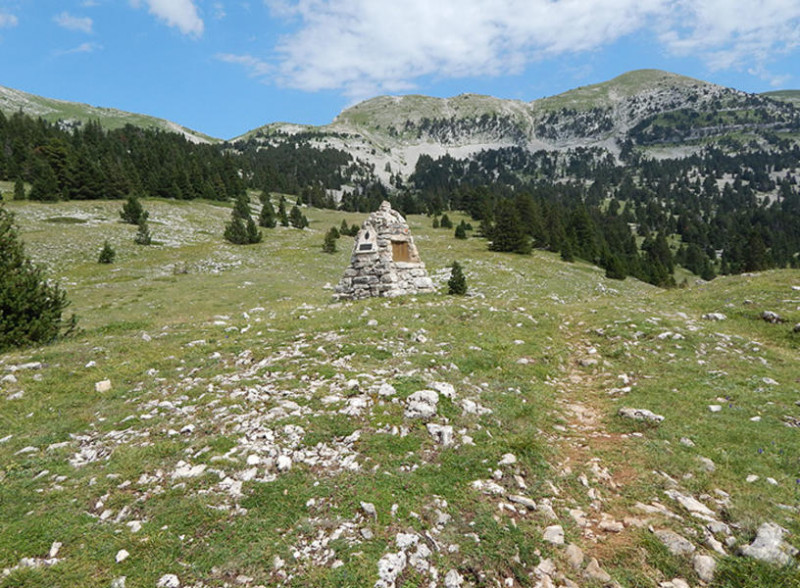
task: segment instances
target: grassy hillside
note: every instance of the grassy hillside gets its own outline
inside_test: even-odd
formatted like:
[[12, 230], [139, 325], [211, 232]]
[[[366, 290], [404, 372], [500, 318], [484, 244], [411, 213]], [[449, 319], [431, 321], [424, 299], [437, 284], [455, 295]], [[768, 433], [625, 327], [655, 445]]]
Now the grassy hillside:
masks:
[[[154, 586], [165, 574], [175, 574], [183, 586], [373, 586], [382, 574], [388, 585], [409, 586], [465, 580], [463, 585], [535, 586], [548, 575], [556, 584], [605, 585], [591, 558], [621, 586], [653, 586], [679, 577], [700, 584], [689, 556], [672, 555], [651, 531], [673, 530], [718, 563], [713, 586], [800, 586], [796, 572], [733, 555], [768, 520], [800, 535], [797, 427], [797, 364], [800, 272], [788, 270], [719, 280], [666, 292], [632, 280], [610, 282], [598, 269], [539, 251], [528, 257], [490, 253], [482, 239], [457, 240], [424, 217], [410, 217], [410, 228], [440, 294], [333, 304], [330, 291], [349, 261], [350, 239], [342, 238], [334, 255], [320, 253], [327, 228], [364, 220], [358, 215], [309, 209], [310, 229], [269, 229], [262, 244], [236, 248], [219, 239], [230, 208], [203, 202], [146, 201], [156, 246], [133, 245], [134, 227], [118, 223], [119, 202], [11, 203], [30, 254], [66, 286], [83, 330], [72, 340], [0, 357], [0, 586], [108, 586], [125, 576], [127, 586]], [[709, 521], [690, 515], [674, 491], [706, 504], [727, 557], [715, 554], [703, 536]], [[426, 388], [440, 391], [435, 416], [428, 420], [408, 416], [409, 396]], [[447, 266], [455, 259], [464, 265], [471, 296], [446, 297]], [[616, 416], [621, 406], [649, 409], [666, 417], [659, 425], [636, 424]], [[105, 239], [117, 249], [117, 262], [110, 266], [95, 263]], [[440, 444], [425, 424], [453, 427], [453, 444]], [[582, 553], [546, 541], [556, 524]], [[780, 313], [788, 322], [771, 325], [757, 318], [764, 309]], [[700, 318], [709, 311], [728, 315], [717, 323]]]
[[770, 98], [791, 103], [796, 107], [800, 107], [800, 90], [781, 90], [777, 91], [765, 92], [762, 95]]
[[80, 103], [47, 98], [0, 86], [0, 110], [8, 116], [19, 111], [34, 117], [40, 117], [51, 122], [64, 121], [68, 123], [98, 121], [104, 128], [111, 129], [121, 128], [128, 124], [144, 128], [151, 128], [184, 134], [188, 138], [196, 142], [213, 143], [219, 140], [166, 120], [146, 115], [127, 112], [111, 108], [98, 107]]

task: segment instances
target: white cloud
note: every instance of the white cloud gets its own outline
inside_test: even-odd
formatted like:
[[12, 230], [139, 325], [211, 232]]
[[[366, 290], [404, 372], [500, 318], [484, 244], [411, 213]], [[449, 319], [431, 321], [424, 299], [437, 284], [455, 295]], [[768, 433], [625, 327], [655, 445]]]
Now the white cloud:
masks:
[[277, 42], [279, 81], [285, 85], [309, 91], [333, 89], [355, 97], [378, 92], [408, 90], [423, 75], [445, 78], [519, 73], [532, 62], [559, 55], [594, 51], [637, 31], [649, 34], [672, 54], [695, 55], [712, 68], [761, 68], [778, 52], [790, 51], [800, 44], [800, 0], [435, 0], [265, 0], [275, 17], [287, 20], [296, 29]]
[[219, 61], [241, 65], [246, 69], [251, 77], [262, 77], [274, 71], [274, 67], [264, 61], [250, 55], [239, 55], [224, 53], [215, 56]]
[[67, 12], [62, 12], [54, 17], [53, 20], [61, 27], [69, 30], [82, 32], [88, 34], [92, 33], [93, 23], [92, 19], [88, 17], [78, 17], [71, 15]]
[[184, 34], [198, 37], [202, 35], [204, 31], [204, 22], [200, 17], [196, 6], [194, 0], [130, 0], [134, 7], [138, 7], [144, 2], [149, 7], [149, 12], [164, 22], [171, 27], [176, 27]]
[[55, 54], [60, 56], [67, 55], [86, 53], [92, 53], [96, 51], [100, 50], [104, 47], [96, 43], [90, 42], [85, 42], [71, 49], [56, 51]]
[[18, 25], [18, 19], [15, 15], [7, 13], [0, 12], [0, 28], [10, 28], [14, 27]]

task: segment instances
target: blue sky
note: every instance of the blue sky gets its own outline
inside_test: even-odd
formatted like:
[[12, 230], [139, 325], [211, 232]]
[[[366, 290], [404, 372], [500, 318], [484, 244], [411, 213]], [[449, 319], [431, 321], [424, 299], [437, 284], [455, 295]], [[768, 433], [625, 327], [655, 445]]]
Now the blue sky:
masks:
[[263, 124], [282, 121], [325, 125], [347, 106], [375, 95], [415, 93], [445, 97], [470, 92], [528, 101], [608, 79], [632, 69], [659, 68], [752, 92], [800, 87], [800, 0], [247, 0], [0, 0], [0, 85], [46, 96], [155, 115], [221, 138], [231, 138]]

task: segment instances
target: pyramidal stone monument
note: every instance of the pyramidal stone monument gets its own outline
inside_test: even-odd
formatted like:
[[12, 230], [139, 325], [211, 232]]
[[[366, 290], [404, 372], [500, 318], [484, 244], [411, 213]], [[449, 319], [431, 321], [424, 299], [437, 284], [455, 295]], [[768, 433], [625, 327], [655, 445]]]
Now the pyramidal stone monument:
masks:
[[389, 297], [409, 294], [432, 293], [435, 289], [416, 248], [407, 223], [400, 213], [393, 210], [388, 202], [384, 201], [376, 212], [371, 213], [362, 225], [356, 237], [349, 267], [345, 271], [340, 283], [334, 289], [335, 297], [340, 300], [355, 300], [373, 297]]

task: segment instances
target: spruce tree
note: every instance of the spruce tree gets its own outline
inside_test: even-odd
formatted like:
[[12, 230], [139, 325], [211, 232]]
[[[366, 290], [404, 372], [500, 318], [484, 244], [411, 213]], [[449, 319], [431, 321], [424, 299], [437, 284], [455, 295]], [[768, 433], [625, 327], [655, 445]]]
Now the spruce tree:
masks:
[[442, 228], [448, 229], [452, 229], [453, 227], [452, 221], [449, 218], [447, 214], [443, 214], [439, 222], [439, 226]]
[[139, 225], [141, 220], [146, 221], [149, 216], [149, 212], [145, 211], [137, 196], [135, 194], [131, 194], [123, 205], [120, 214], [121, 219], [126, 223], [135, 225]]
[[498, 203], [498, 209], [496, 215], [496, 222], [491, 231], [491, 243], [489, 249], [493, 251], [508, 252], [512, 252], [522, 254], [526, 254], [530, 253], [531, 249], [530, 239], [525, 233], [517, 215], [515, 208], [512, 202], [508, 200], [503, 200]]
[[463, 221], [456, 227], [454, 235], [456, 239], [467, 239], [466, 226]]
[[17, 201], [24, 200], [26, 196], [25, 191], [24, 185], [23, 181], [21, 177], [17, 177], [14, 186], [13, 199]]
[[466, 279], [461, 266], [457, 261], [454, 261], [451, 267], [451, 275], [448, 281], [448, 295], [465, 295], [467, 291]]
[[74, 314], [69, 320], [62, 319], [62, 314], [69, 303], [63, 290], [56, 284], [50, 283], [44, 275], [42, 269], [33, 264], [25, 254], [23, 245], [19, 238], [13, 223], [13, 216], [0, 203], [0, 286], [0, 352], [16, 347], [50, 342], [74, 329], [76, 322]]
[[98, 263], [103, 264], [111, 264], [114, 262], [116, 253], [114, 249], [110, 245], [108, 241], [105, 241], [103, 248], [102, 248], [98, 259]]
[[249, 204], [249, 199], [246, 193], [242, 192], [235, 202], [231, 214], [231, 221], [226, 225], [224, 233], [224, 238], [231, 243], [236, 244], [253, 244], [262, 241], [262, 235], [251, 215]]
[[141, 218], [138, 224], [138, 229], [136, 234], [134, 238], [134, 242], [139, 245], [148, 246], [152, 244], [152, 238], [146, 218]]
[[262, 208], [259, 217], [259, 226], [267, 228], [274, 228], [277, 223], [275, 216], [276, 216], [274, 208], [269, 199], [262, 200]]
[[281, 226], [285, 227], [289, 227], [289, 219], [286, 210], [286, 201], [284, 196], [281, 196], [279, 203], [278, 218]]
[[308, 221], [306, 217], [302, 213], [297, 205], [292, 207], [289, 215], [289, 219], [290, 223], [294, 228], [303, 229], [308, 226]]
[[329, 230], [326, 234], [324, 240], [322, 248], [323, 252], [332, 254], [337, 251], [336, 242], [337, 237], [338, 239], [338, 232], [335, 227]]

